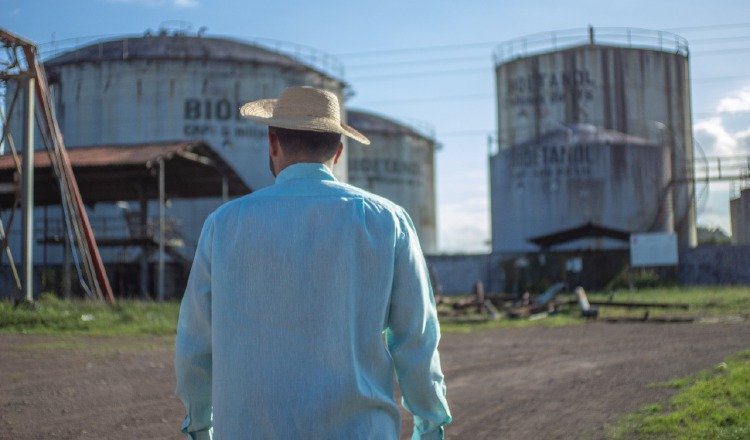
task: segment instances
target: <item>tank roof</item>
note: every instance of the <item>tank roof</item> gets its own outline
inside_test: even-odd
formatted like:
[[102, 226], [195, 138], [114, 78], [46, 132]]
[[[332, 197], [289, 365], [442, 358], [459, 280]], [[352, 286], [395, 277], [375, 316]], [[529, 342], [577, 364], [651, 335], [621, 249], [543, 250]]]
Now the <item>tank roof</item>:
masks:
[[584, 47], [594, 47], [628, 49], [651, 50], [685, 56], [689, 55], [689, 46], [686, 39], [676, 34], [666, 31], [635, 28], [614, 28], [606, 27], [598, 28], [590, 27], [585, 29], [573, 29], [539, 33], [503, 42], [498, 45], [493, 54], [495, 64], [500, 65], [513, 60]]
[[86, 62], [135, 60], [200, 60], [242, 62], [277, 65], [283, 67], [310, 70], [329, 76], [333, 75], [305, 63], [292, 56], [264, 48], [259, 45], [232, 39], [226, 38], [161, 33], [161, 34], [103, 40], [82, 46], [53, 57], [45, 61], [45, 66], [56, 66]]
[[434, 142], [434, 134], [426, 127], [415, 127], [405, 123], [399, 122], [384, 116], [377, 114], [360, 110], [349, 110], [347, 113], [347, 123], [356, 129], [365, 133], [371, 132], [396, 135], [409, 135], [425, 139]]

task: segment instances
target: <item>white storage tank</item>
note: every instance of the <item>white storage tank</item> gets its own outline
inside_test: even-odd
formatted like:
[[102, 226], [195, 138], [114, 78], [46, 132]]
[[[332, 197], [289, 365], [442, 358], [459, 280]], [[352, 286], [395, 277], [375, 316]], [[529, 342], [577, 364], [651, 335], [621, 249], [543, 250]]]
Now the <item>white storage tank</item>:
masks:
[[[669, 182], [670, 170], [669, 149], [659, 144], [650, 143], [644, 139], [588, 125], [578, 124], [567, 128], [552, 131], [538, 139], [501, 150], [490, 159], [491, 176], [493, 243], [496, 251], [515, 252], [537, 250], [528, 239], [591, 223], [609, 228], [626, 231], [672, 231], [673, 217]], [[596, 239], [584, 244], [584, 248], [603, 249], [623, 246], [610, 240]]]
[[[274, 180], [268, 169], [268, 154], [265, 127], [241, 118], [238, 109], [245, 102], [256, 99], [277, 97], [285, 88], [295, 85], [308, 85], [331, 90], [343, 101], [345, 84], [332, 73], [324, 71], [324, 66], [335, 70], [337, 65], [335, 59], [313, 52], [317, 60], [326, 60], [317, 67], [288, 55], [238, 40], [161, 32], [156, 35], [100, 41], [62, 54], [46, 61], [45, 66], [56, 101], [57, 115], [67, 145], [97, 145], [150, 142], [180, 139], [200, 139], [206, 141], [233, 165], [248, 186], [255, 189], [271, 184]], [[337, 170], [341, 178], [346, 179], [346, 169]]]
[[[63, 53], [46, 60], [45, 65], [61, 129], [67, 146], [109, 145], [195, 139], [207, 142], [231, 165], [249, 188], [255, 190], [274, 183], [269, 165], [266, 127], [240, 117], [239, 108], [246, 101], [277, 97], [289, 86], [309, 85], [329, 90], [344, 101], [346, 85], [341, 78], [344, 70], [335, 58], [312, 49], [292, 46], [281, 52], [238, 40], [162, 31], [158, 34], [99, 41]], [[206, 216], [223, 202], [220, 198], [170, 201], [166, 214], [177, 226], [185, 244], [180, 253], [190, 259]], [[121, 215], [121, 211], [111, 206], [96, 206], [93, 217]], [[347, 181], [346, 155], [333, 170], [339, 179]], [[149, 209], [151, 217], [157, 214], [156, 203], [152, 202]]]
[[348, 123], [371, 140], [370, 147], [351, 140], [348, 160], [349, 176], [349, 183], [389, 199], [406, 209], [412, 219], [418, 234], [423, 251], [427, 253], [434, 253], [437, 249], [435, 176], [435, 136], [426, 129], [422, 129], [375, 114], [358, 110], [350, 110], [348, 116]]
[[[534, 250], [528, 239], [594, 221], [602, 226], [634, 232], [655, 231], [676, 231], [682, 248], [696, 245], [694, 192], [692, 184], [678, 183], [690, 179], [693, 152], [687, 41], [678, 36], [663, 32], [622, 29], [591, 29], [562, 32], [528, 37], [501, 44], [495, 53], [498, 115], [498, 147], [490, 159], [493, 252], [513, 252]], [[609, 244], [594, 244], [593, 248], [608, 248]]]

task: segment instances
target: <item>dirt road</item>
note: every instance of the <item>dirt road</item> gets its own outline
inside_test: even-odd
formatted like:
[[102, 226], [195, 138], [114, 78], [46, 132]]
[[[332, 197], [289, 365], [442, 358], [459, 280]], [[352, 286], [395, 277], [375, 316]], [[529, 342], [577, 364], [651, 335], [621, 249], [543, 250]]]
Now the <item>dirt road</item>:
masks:
[[[596, 323], [553, 329], [539, 328], [494, 330], [466, 335], [445, 335], [440, 348], [455, 422], [447, 430], [447, 439], [604, 439], [605, 425], [645, 404], [666, 399], [672, 391], [646, 385], [686, 375], [711, 367], [733, 352], [750, 347], [750, 324], [614, 324]], [[173, 397], [172, 338], [133, 338], [49, 337], [18, 335], [0, 335], [0, 438], [25, 439], [45, 439], [180, 438], [177, 430], [182, 417], [181, 403]]]

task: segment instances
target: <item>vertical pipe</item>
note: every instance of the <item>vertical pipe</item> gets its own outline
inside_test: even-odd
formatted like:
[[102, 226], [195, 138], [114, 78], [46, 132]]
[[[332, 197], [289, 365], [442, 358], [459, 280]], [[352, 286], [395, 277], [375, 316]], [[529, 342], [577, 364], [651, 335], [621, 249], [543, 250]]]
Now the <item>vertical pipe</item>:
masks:
[[22, 226], [23, 232], [22, 255], [23, 277], [22, 283], [24, 299], [29, 302], [33, 302], [33, 209], [34, 201], [33, 197], [34, 187], [34, 139], [34, 126], [33, 122], [35, 97], [34, 92], [35, 78], [28, 78], [26, 82], [23, 128], [24, 142], [23, 146], [22, 195]]
[[159, 158], [159, 226], [158, 249], [158, 279], [157, 300], [161, 303], [164, 299], [165, 273], [165, 186], [165, 165], [164, 158]]

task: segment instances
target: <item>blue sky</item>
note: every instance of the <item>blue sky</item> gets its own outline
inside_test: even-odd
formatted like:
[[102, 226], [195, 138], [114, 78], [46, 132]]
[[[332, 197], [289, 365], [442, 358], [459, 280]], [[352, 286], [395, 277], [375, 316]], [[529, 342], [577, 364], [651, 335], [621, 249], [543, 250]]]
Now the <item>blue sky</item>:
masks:
[[[0, 26], [40, 43], [86, 36], [136, 34], [165, 25], [175, 28], [191, 26], [193, 32], [205, 25], [208, 34], [250, 39], [265, 38], [307, 45], [336, 56], [345, 65], [345, 77], [356, 94], [347, 105], [395, 117], [408, 122], [422, 121], [434, 127], [438, 140], [443, 146], [437, 157], [439, 245], [446, 252], [483, 250], [488, 239], [487, 135], [496, 127], [492, 51], [496, 43], [530, 34], [590, 25], [672, 30], [690, 41], [694, 134], [706, 155], [750, 154], [750, 5], [746, 0], [703, 2], [665, 1], [534, 1], [524, 2], [457, 0], [359, 2], [323, 0], [313, 2], [280, 0], [261, 2], [226, 0], [70, 0], [66, 1], [0, 0]], [[699, 184], [699, 223], [729, 230], [728, 205], [730, 185], [713, 183], [706, 191]]]

